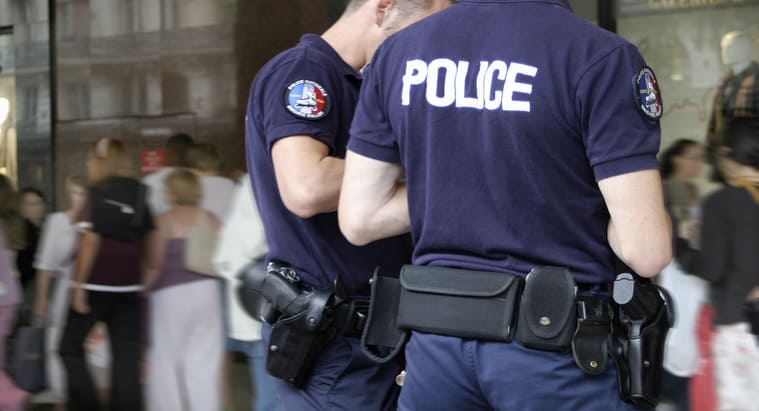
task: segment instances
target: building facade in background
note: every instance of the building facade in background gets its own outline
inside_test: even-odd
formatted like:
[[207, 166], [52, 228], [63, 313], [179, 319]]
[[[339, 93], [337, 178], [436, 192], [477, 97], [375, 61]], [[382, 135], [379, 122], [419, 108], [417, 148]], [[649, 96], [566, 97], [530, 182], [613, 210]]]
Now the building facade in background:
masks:
[[[161, 147], [168, 136], [181, 131], [218, 146], [229, 170], [244, 167], [244, 118], [249, 84], [259, 68], [276, 53], [295, 44], [304, 32], [321, 33], [341, 12], [347, 0], [0, 0], [0, 172], [11, 176], [21, 186], [39, 187], [51, 198], [62, 198], [63, 181], [71, 174], [84, 174], [87, 149], [95, 139], [108, 135], [126, 140], [139, 174], [143, 153]], [[742, 31], [757, 43], [751, 59], [759, 61], [759, 0], [680, 1], [668, 0], [569, 0], [578, 16], [617, 32], [637, 45], [659, 78], [664, 98], [663, 147], [681, 136], [703, 141], [720, 82], [728, 70], [722, 61], [720, 40], [727, 32]]]

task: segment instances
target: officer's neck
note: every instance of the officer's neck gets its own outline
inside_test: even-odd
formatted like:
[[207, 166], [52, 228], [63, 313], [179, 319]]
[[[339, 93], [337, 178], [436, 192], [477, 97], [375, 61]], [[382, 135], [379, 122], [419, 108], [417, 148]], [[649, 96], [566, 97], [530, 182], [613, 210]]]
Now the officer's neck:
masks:
[[345, 62], [358, 71], [368, 62], [368, 58], [371, 46], [375, 40], [376, 33], [372, 31], [375, 23], [372, 16], [365, 13], [359, 10], [341, 18], [325, 32], [321, 36], [338, 54]]

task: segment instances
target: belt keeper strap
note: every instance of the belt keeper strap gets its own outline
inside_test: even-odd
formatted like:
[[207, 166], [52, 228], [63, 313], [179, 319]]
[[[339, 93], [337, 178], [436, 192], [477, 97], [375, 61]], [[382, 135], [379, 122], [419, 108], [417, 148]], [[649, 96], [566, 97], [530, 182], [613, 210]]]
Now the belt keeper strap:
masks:
[[398, 327], [398, 313], [401, 287], [400, 282], [397, 278], [381, 276], [375, 271], [371, 285], [371, 298], [367, 317], [361, 340], [361, 347], [366, 356], [380, 364], [391, 362], [404, 348], [409, 336], [409, 332]]

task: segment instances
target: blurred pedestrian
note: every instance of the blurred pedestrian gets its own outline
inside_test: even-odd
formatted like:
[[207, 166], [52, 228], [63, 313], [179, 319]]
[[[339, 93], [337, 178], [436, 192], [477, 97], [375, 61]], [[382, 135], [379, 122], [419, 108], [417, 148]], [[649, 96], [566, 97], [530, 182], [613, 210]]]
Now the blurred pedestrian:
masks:
[[26, 187], [19, 190], [20, 206], [20, 211], [25, 223], [25, 245], [23, 249], [17, 251], [16, 264], [20, 278], [23, 295], [22, 302], [18, 315], [18, 324], [27, 324], [30, 322], [32, 309], [31, 304], [34, 299], [34, 288], [36, 271], [33, 264], [40, 236], [41, 225], [45, 217], [45, 199], [43, 193], [38, 189], [31, 187]]
[[0, 410], [20, 411], [29, 394], [16, 387], [5, 372], [5, 366], [6, 340], [15, 322], [17, 308], [21, 300], [21, 293], [18, 281], [14, 276], [13, 263], [16, 251], [23, 248], [25, 239], [24, 230], [24, 222], [19, 212], [19, 204], [18, 197], [9, 178], [4, 175], [0, 174]]
[[681, 237], [687, 240], [678, 242], [681, 262], [686, 269], [701, 276], [710, 283], [711, 298], [715, 312], [714, 361], [718, 409], [749, 411], [759, 410], [756, 396], [759, 391], [759, 343], [751, 331], [742, 307], [747, 299], [759, 297], [757, 290], [759, 286], [759, 190], [759, 120], [735, 119], [726, 127], [719, 161], [721, 172], [728, 184], [707, 198], [704, 204], [700, 239], [695, 238], [694, 223], [682, 224], [680, 230]]
[[[683, 271], [676, 258], [659, 274], [659, 284], [670, 292], [676, 308], [677, 318], [675, 325], [670, 331], [666, 342], [662, 388], [662, 397], [671, 402], [681, 411], [689, 411], [689, 390], [690, 378], [698, 372], [700, 355], [696, 333], [696, 327], [699, 309], [706, 302], [708, 285], [704, 280]], [[701, 173], [705, 159], [704, 148], [698, 142], [688, 139], [678, 139], [662, 153], [660, 160], [666, 206], [673, 220], [673, 227], [691, 219], [700, 219], [700, 195], [694, 181]]]
[[247, 356], [251, 379], [254, 389], [254, 397], [251, 410], [279, 411], [283, 409], [275, 389], [272, 378], [265, 370], [265, 347], [261, 339], [261, 322], [249, 316], [243, 309], [236, 290], [239, 284], [238, 276], [242, 268], [254, 261], [259, 261], [263, 265], [263, 259], [268, 251], [264, 230], [260, 215], [255, 204], [249, 176], [245, 174], [241, 177], [242, 183], [237, 190], [231, 205], [230, 213], [222, 228], [214, 259], [214, 263], [219, 273], [226, 280], [227, 294], [225, 307], [229, 324], [227, 335], [227, 351], [238, 352]]
[[57, 403], [60, 407], [65, 401], [65, 377], [62, 363], [57, 350], [68, 313], [71, 277], [71, 271], [78, 238], [76, 220], [82, 208], [86, 194], [86, 180], [79, 176], [72, 176], [66, 179], [66, 190], [70, 204], [67, 210], [50, 214], [43, 225], [41, 238], [35, 260], [35, 268], [37, 269], [35, 298], [33, 314], [47, 327], [46, 340], [46, 369], [48, 377], [48, 391], [35, 395], [33, 400], [37, 403]]
[[230, 208], [236, 187], [232, 180], [221, 176], [222, 164], [221, 160], [215, 147], [209, 144], [198, 144], [189, 149], [187, 155], [188, 166], [199, 176], [200, 182], [202, 186], [203, 196], [201, 203], [202, 208], [212, 212], [221, 222], [225, 221]]
[[69, 409], [95, 411], [103, 409], [85, 359], [84, 342], [97, 320], [107, 324], [112, 358], [110, 410], [138, 411], [142, 409], [142, 392], [140, 384], [141, 336], [141, 276], [145, 251], [145, 237], [153, 228], [153, 222], [146, 198], [147, 187], [131, 177], [131, 169], [125, 146], [119, 139], [102, 138], [91, 148], [87, 164], [89, 177], [92, 184], [89, 188], [84, 206], [77, 220], [83, 232], [78, 246], [72, 286], [71, 306], [60, 346], [60, 354], [63, 360], [67, 375]]
[[223, 350], [221, 299], [218, 280], [187, 270], [184, 265], [188, 233], [192, 226], [202, 225], [213, 231], [220, 229], [220, 222], [211, 213], [199, 207], [203, 193], [198, 179], [190, 170], [173, 170], [165, 180], [165, 196], [171, 210], [156, 217], [158, 230], [151, 235], [150, 257], [146, 279], [150, 291], [147, 402], [149, 410], [162, 411], [183, 410], [214, 411], [220, 408], [220, 375]]
[[149, 187], [149, 205], [154, 216], [162, 213], [168, 211], [169, 207], [165, 201], [165, 197], [163, 193], [164, 187], [164, 180], [171, 172], [177, 168], [187, 167], [187, 161], [186, 157], [187, 151], [194, 143], [192, 138], [188, 135], [183, 133], [179, 133], [168, 138], [165, 147], [165, 166], [159, 170], [145, 176], [141, 181]]

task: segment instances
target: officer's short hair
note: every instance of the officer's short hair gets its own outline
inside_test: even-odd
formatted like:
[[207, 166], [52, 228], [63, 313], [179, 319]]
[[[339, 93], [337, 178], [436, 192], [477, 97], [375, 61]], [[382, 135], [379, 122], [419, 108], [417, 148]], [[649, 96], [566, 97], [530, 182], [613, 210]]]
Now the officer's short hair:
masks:
[[732, 120], [724, 130], [725, 146], [728, 150], [728, 157], [740, 164], [759, 169], [759, 117], [740, 117]]
[[199, 206], [202, 196], [202, 189], [198, 177], [191, 171], [183, 169], [178, 169], [171, 172], [164, 181], [165, 189], [172, 197], [175, 205], [195, 206]]

